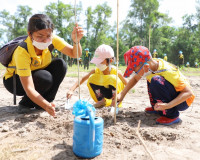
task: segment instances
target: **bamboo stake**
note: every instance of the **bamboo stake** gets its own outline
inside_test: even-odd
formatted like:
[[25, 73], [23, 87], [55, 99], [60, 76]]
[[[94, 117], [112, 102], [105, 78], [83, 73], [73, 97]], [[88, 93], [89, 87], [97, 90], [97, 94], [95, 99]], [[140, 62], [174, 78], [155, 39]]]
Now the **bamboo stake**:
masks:
[[[79, 72], [80, 73], [79, 69], [79, 65], [78, 52], [78, 47], [79, 43], [78, 45], [77, 34], [77, 30], [76, 32], [76, 44], [77, 56], [77, 60], [78, 72], [78, 86], [79, 98], [80, 101], [80, 75]], [[74, 12], [75, 16], [75, 26], [77, 24], [76, 15], [76, 0], [75, 1], [74, 10], [75, 14]]]
[[151, 34], [150, 36], [151, 29], [151, 25], [150, 23], [149, 30], [149, 51], [150, 49], [150, 40]]
[[117, 98], [118, 86], [117, 88], [118, 80], [118, 69], [119, 55], [118, 57], [119, 53], [119, 43], [118, 38], [119, 40], [119, 33], [118, 35], [119, 30], [118, 32], [119, 17], [119, 0], [117, 0], [117, 48], [116, 63], [116, 89], [115, 96], [116, 94], [115, 98], [115, 102], [114, 117], [114, 124], [116, 124], [116, 116], [117, 104], [118, 106], [117, 102]]
[[152, 153], [150, 152], [145, 143], [142, 137], [139, 132], [141, 120], [139, 120], [138, 125], [136, 132], [136, 133], [138, 137], [145, 149], [148, 154], [151, 158], [151, 160], [155, 160], [153, 157]]

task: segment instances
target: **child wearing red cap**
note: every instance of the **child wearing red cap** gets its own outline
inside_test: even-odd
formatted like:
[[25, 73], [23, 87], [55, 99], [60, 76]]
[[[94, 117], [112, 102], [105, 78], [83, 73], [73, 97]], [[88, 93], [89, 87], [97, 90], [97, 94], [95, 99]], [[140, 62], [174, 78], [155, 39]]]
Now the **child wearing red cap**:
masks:
[[136, 85], [136, 84], [141, 78], [145, 76], [147, 80], [147, 84], [151, 107], [145, 109], [146, 112], [151, 113], [158, 113], [161, 117], [156, 120], [157, 124], [169, 125], [180, 122], [179, 112], [187, 109], [192, 103], [195, 97], [189, 83], [186, 79], [184, 75], [180, 72], [178, 68], [172, 64], [161, 59], [153, 58], [152, 59], [151, 54], [147, 48], [142, 46], [134, 46], [128, 51], [124, 54], [124, 58], [127, 65], [128, 65], [126, 70], [123, 76], [127, 77], [134, 72], [136, 73], [130, 80], [126, 86], [123, 90], [117, 97], [117, 101], [120, 102], [124, 99], [125, 96], [132, 87]]
[[[96, 49], [95, 54], [91, 61], [91, 63], [92, 63], [96, 64], [96, 68], [90, 71], [90, 72], [80, 79], [80, 84], [84, 83], [88, 78], [88, 80], [87, 85], [91, 96], [95, 102], [94, 107], [110, 106], [112, 102], [112, 98], [115, 92], [116, 88], [116, 75], [117, 71], [115, 67], [110, 64], [114, 61], [114, 52], [113, 50], [110, 46], [103, 44]], [[126, 80], [120, 72], [118, 72], [118, 83], [117, 85], [118, 89], [118, 93], [120, 93], [123, 89], [127, 82]], [[72, 95], [74, 91], [78, 86], [78, 82], [76, 82], [67, 93], [67, 99], [71, 98]], [[121, 104], [119, 104], [119, 107], [121, 107]]]

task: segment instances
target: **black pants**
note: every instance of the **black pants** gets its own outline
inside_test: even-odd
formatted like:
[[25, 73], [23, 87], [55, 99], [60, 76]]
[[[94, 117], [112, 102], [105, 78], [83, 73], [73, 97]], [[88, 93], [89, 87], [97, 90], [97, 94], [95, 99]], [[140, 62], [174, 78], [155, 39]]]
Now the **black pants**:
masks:
[[[177, 92], [172, 84], [163, 77], [158, 75], [157, 75], [153, 77], [152, 76], [151, 83], [150, 83], [147, 81], [149, 97], [150, 97], [150, 100], [152, 107], [158, 102], [168, 103], [177, 97], [180, 93], [181, 92]], [[162, 117], [163, 116], [173, 119], [173, 118], [177, 118], [179, 115], [179, 111], [183, 111], [187, 109], [189, 107], [186, 102], [187, 101], [185, 101], [180, 104], [177, 105], [172, 108], [168, 109], [165, 110], [165, 112], [161, 111], [159, 111], [159, 113]]]
[[[32, 71], [32, 76], [35, 88], [47, 101], [51, 102], [54, 100], [59, 87], [64, 78], [66, 74], [67, 68], [65, 61], [62, 59], [58, 58], [53, 60], [52, 61], [46, 68], [34, 71]], [[16, 94], [19, 96], [24, 96], [20, 102], [18, 103], [20, 104], [31, 108], [37, 106], [34, 102], [32, 102], [28, 96], [26, 94], [21, 83], [20, 79], [18, 75], [16, 75]], [[6, 79], [4, 77], [3, 81], [5, 88], [11, 93], [13, 93], [13, 77]]]
[[103, 86], [101, 86], [90, 83], [90, 85], [93, 90], [98, 101], [102, 100], [104, 98], [111, 99], [113, 96], [113, 94], [115, 91], [116, 90], [115, 87], [114, 87], [110, 85], [108, 86], [110, 87], [106, 88]]
[[88, 68], [87, 69], [88, 71], [89, 67], [89, 60], [85, 60], [84, 63], [84, 69]]

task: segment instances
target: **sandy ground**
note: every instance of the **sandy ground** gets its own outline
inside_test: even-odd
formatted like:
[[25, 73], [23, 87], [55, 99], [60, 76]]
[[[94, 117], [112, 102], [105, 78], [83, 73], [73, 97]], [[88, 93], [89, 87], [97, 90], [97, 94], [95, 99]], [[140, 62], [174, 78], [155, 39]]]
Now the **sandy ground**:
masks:
[[[101, 154], [93, 159], [98, 160], [149, 160], [151, 159], [138, 137], [136, 133], [139, 119], [141, 120], [140, 133], [147, 147], [155, 159], [170, 160], [197, 160], [200, 156], [200, 94], [200, 76], [190, 76], [189, 79], [196, 95], [196, 98], [192, 106], [187, 110], [181, 113], [180, 118], [183, 119], [181, 123], [171, 126], [156, 125], [155, 121], [158, 115], [151, 115], [144, 113], [144, 108], [150, 106], [145, 80], [141, 80], [135, 87], [135, 92], [128, 93], [123, 103], [123, 109], [120, 110], [117, 116], [117, 123], [114, 125], [113, 115], [105, 107], [96, 111], [96, 116], [104, 118], [104, 130], [103, 149]], [[56, 106], [62, 110], [56, 112], [57, 118], [50, 117], [46, 112], [35, 112], [28, 114], [17, 114], [17, 107], [13, 105], [13, 97], [4, 87], [2, 83], [2, 74], [1, 72], [0, 85], [0, 160], [74, 160], [79, 158], [75, 156], [72, 150], [73, 142], [73, 123], [74, 117], [71, 110], [63, 110], [66, 99], [65, 98], [67, 89], [78, 79], [66, 77], [60, 87], [55, 100]], [[92, 103], [86, 84], [85, 82], [81, 87], [81, 99], [84, 99]], [[71, 105], [78, 100], [78, 89], [71, 101]], [[22, 97], [17, 97], [17, 101], [18, 103]]]

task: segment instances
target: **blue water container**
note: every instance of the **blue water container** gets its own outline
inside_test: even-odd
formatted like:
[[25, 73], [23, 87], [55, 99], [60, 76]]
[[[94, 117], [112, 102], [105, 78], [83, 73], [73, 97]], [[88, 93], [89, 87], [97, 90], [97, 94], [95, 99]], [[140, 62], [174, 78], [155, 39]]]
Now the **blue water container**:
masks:
[[73, 151], [76, 156], [84, 158], [92, 158], [97, 156], [101, 154], [102, 150], [103, 140], [103, 130], [104, 122], [102, 118], [100, 117], [95, 117], [93, 112], [91, 109], [87, 109], [87, 115], [84, 115], [76, 116], [74, 120], [73, 132]]

